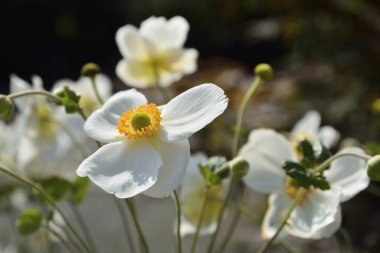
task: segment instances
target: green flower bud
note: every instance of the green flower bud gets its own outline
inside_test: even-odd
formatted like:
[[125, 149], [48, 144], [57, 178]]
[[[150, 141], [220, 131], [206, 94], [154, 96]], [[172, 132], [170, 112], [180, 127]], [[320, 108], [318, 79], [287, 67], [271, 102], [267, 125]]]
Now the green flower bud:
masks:
[[98, 74], [101, 72], [100, 69], [100, 68], [97, 64], [93, 63], [88, 63], [84, 65], [81, 70], [81, 75], [93, 78]]
[[235, 157], [234, 159], [230, 161], [230, 165], [232, 173], [232, 177], [237, 178], [242, 178], [247, 174], [249, 169], [249, 165], [247, 161], [240, 157]]
[[372, 109], [373, 113], [378, 114], [380, 113], [380, 98], [377, 98], [377, 99], [373, 101], [372, 105]]
[[215, 175], [219, 177], [219, 178], [223, 180], [224, 179], [228, 178], [230, 174], [230, 167], [228, 163], [227, 163], [215, 170]]
[[9, 118], [13, 115], [14, 111], [14, 106], [13, 101], [6, 96], [4, 95], [0, 95], [0, 120], [4, 120]]
[[273, 70], [271, 66], [265, 63], [260, 63], [262, 64], [259, 64], [255, 67], [254, 72], [257, 76], [259, 76], [262, 80], [267, 81], [271, 80], [273, 76]]
[[32, 233], [38, 230], [41, 224], [43, 216], [41, 212], [37, 209], [27, 209], [23, 211], [22, 212], [19, 217], [16, 221], [16, 226], [18, 230], [21, 235], [27, 235]]
[[380, 155], [377, 155], [371, 158], [367, 161], [367, 173], [370, 179], [374, 181], [380, 181]]

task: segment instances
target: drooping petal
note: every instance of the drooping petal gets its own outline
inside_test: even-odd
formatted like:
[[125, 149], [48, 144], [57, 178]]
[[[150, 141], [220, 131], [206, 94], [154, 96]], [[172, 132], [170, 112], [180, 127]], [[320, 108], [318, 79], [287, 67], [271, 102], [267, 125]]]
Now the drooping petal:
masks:
[[[291, 235], [303, 238], [319, 239], [330, 236], [339, 228], [340, 222], [337, 218], [340, 218], [338, 212], [340, 212], [339, 205], [339, 193], [331, 190], [329, 191], [312, 190], [311, 192], [307, 193], [306, 198], [295, 209], [290, 218], [289, 225], [284, 228]], [[329, 232], [327, 234], [321, 233], [321, 231]]]
[[185, 174], [187, 165], [190, 157], [190, 148], [188, 140], [185, 140], [173, 142], [166, 142], [162, 141], [157, 138], [157, 139], [151, 141], [156, 150], [158, 151], [163, 162], [161, 167], [159, 169], [159, 173], [157, 182], [150, 188], [143, 193], [151, 197], [160, 198], [169, 196], [173, 191], [175, 189], [179, 186], [183, 179]]
[[296, 157], [288, 140], [283, 136], [270, 129], [259, 129], [251, 132], [249, 138], [248, 143], [241, 148], [239, 155], [248, 161], [250, 168], [248, 174], [243, 179], [247, 186], [261, 193], [269, 193], [281, 191], [284, 187], [285, 173], [282, 166], [285, 161], [295, 161]]
[[141, 93], [133, 89], [125, 91], [122, 91], [115, 94], [108, 100], [105, 103], [102, 107], [91, 114], [85, 123], [84, 128], [88, 136], [96, 140], [103, 142], [111, 142], [122, 136], [117, 130], [116, 127], [121, 114], [131, 108], [147, 103], [145, 96]]
[[299, 135], [299, 134], [303, 135], [307, 135], [307, 136], [310, 140], [314, 140], [317, 138], [321, 121], [321, 117], [319, 113], [313, 110], [308, 112], [296, 123], [291, 132], [291, 135]]
[[126, 84], [133, 87], [140, 88], [146, 88], [150, 87], [154, 85], [154, 74], [152, 66], [144, 62], [138, 60], [132, 59], [124, 60], [120, 60], [116, 67], [116, 73], [119, 78]]
[[160, 134], [161, 139], [168, 141], [173, 141], [186, 139], [194, 133], [203, 128], [223, 112], [226, 108], [228, 103], [228, 99], [225, 95], [223, 90], [217, 86], [209, 83], [197, 86], [179, 95], [173, 99], [167, 104], [161, 107], [161, 114], [163, 121], [161, 122], [162, 130]]
[[[313, 239], [318, 239], [331, 236], [339, 227], [340, 223], [340, 218], [339, 197], [338, 193], [330, 191], [326, 192], [315, 190], [311, 192], [308, 192], [305, 198], [297, 206], [292, 213], [284, 228], [284, 231], [291, 235], [302, 238]], [[284, 219], [292, 203], [293, 199], [283, 192], [278, 194], [272, 194], [269, 199], [269, 207], [264, 218], [262, 229], [264, 239], [270, 239], [275, 233]]]
[[180, 16], [176, 16], [167, 21], [164, 17], [156, 17], [152, 16], [146, 20], [141, 23], [140, 32], [142, 36], [148, 39], [162, 49], [176, 49], [182, 47], [186, 39], [189, 28], [189, 24], [184, 18]]
[[[341, 202], [346, 201], [350, 199], [368, 186], [370, 181], [367, 175], [365, 161], [357, 157], [351, 156], [343, 156], [333, 161], [329, 169], [325, 171], [325, 175], [328, 181], [330, 182], [332, 189], [339, 191], [341, 193], [340, 200]], [[363, 150], [359, 148], [352, 147], [350, 148], [346, 148], [340, 151], [340, 153], [344, 153], [344, 152], [364, 154]]]
[[136, 195], [150, 188], [157, 180], [159, 168], [163, 165], [158, 152], [153, 148], [149, 142], [144, 139], [111, 143], [102, 147], [92, 155], [83, 161], [77, 170], [77, 174], [82, 177], [88, 176], [94, 183], [107, 192], [115, 195], [119, 198], [128, 198]]
[[319, 137], [322, 144], [328, 148], [330, 148], [332, 147], [339, 141], [340, 137], [340, 133], [334, 128], [330, 126], [324, 126], [320, 128]]
[[126, 25], [120, 28], [119, 28], [116, 34], [116, 42], [123, 57], [127, 59], [136, 59], [140, 61], [145, 61], [149, 59], [155, 52], [153, 45], [149, 41], [142, 37], [134, 26], [130, 25]]

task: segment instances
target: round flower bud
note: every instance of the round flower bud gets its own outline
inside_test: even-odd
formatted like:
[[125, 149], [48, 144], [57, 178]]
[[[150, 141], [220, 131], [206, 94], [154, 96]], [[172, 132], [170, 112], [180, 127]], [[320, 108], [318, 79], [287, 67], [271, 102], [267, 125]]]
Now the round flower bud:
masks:
[[255, 67], [254, 72], [257, 76], [259, 76], [262, 80], [267, 81], [271, 80], [273, 76], [273, 71], [272, 67], [268, 64], [264, 63], [260, 63], [262, 64], [259, 64]]
[[11, 99], [4, 95], [0, 95], [0, 119], [2, 120], [10, 118], [13, 114], [14, 112], [14, 105]]
[[98, 74], [100, 73], [100, 68], [97, 64], [93, 63], [88, 63], [84, 65], [81, 70], [81, 75], [93, 78]]
[[242, 178], [247, 174], [249, 169], [249, 165], [247, 161], [240, 157], [235, 157], [234, 159], [230, 161], [230, 165], [232, 173], [232, 177], [237, 178]]
[[27, 209], [23, 211], [22, 212], [19, 217], [16, 221], [16, 226], [20, 234], [25, 235], [31, 234], [32, 233], [36, 231], [40, 227], [42, 220], [43, 216], [41, 212], [37, 209]]
[[377, 99], [373, 101], [372, 105], [372, 109], [373, 113], [378, 114], [380, 114], [380, 98], [377, 98]]
[[374, 181], [380, 181], [380, 155], [377, 155], [371, 158], [367, 161], [367, 173], [370, 179]]

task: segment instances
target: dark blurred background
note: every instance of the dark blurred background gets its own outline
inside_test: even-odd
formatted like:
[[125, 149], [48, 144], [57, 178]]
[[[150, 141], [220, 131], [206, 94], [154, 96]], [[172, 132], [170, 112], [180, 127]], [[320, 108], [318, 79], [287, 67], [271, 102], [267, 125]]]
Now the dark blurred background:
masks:
[[[176, 89], [186, 88], [202, 82], [214, 82], [225, 89], [231, 100], [231, 113], [223, 118], [230, 126], [235, 119], [235, 110], [252, 79], [252, 69], [257, 63], [268, 62], [274, 67], [276, 74], [274, 80], [262, 89], [259, 95], [248, 110], [245, 126], [248, 130], [257, 127], [272, 127], [287, 131], [308, 109], [317, 109], [322, 113], [324, 123], [335, 126], [346, 137], [353, 137], [363, 143], [380, 140], [380, 109], [373, 105], [376, 98], [380, 97], [380, 0], [315, 0], [311, 1], [297, 0], [218, 0], [196, 1], [160, 0], [116, 0], [112, 1], [96, 0], [92, 1], [78, 0], [1, 0], [0, 5], [0, 56], [1, 64], [0, 73], [1, 93], [9, 92], [9, 74], [14, 73], [29, 81], [33, 73], [41, 76], [47, 89], [58, 79], [66, 78], [77, 79], [82, 65], [90, 61], [98, 63], [106, 74], [113, 78], [115, 91], [126, 87], [115, 77], [114, 68], [121, 57], [114, 40], [116, 29], [128, 23], [139, 26], [140, 22], [152, 15], [169, 17], [183, 15], [191, 25], [186, 47], [196, 48], [200, 53], [198, 72], [181, 80]], [[379, 253], [380, 228], [379, 199], [369, 193], [365, 193], [344, 207], [344, 221], [354, 239], [355, 245]], [[195, 141], [194, 147], [206, 149], [209, 153], [228, 152], [230, 132], [216, 127], [202, 131], [210, 145]], [[369, 152], [379, 152], [375, 145]]]

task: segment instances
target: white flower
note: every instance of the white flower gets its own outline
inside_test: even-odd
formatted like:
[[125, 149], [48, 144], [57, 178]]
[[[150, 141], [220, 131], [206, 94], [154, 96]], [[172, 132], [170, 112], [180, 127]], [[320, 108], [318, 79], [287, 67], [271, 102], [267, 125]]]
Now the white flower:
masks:
[[[198, 153], [191, 156], [181, 188], [182, 209], [181, 226], [181, 236], [186, 236], [184, 235], [195, 233], [200, 216], [204, 199], [206, 196], [206, 187], [205, 180], [200, 173], [198, 165], [207, 161], [207, 157], [203, 153]], [[213, 233], [216, 228], [216, 221], [222, 206], [222, 199], [225, 193], [225, 185], [226, 181], [223, 181], [222, 185], [217, 185], [210, 187], [209, 198], [203, 218], [200, 234], [205, 235]]]
[[163, 17], [155, 17], [153, 16], [142, 22], [139, 29], [131, 25], [126, 25], [118, 30], [116, 36], [116, 41], [119, 48], [120, 52], [124, 58], [118, 64], [116, 68], [116, 74], [122, 81], [129, 85], [139, 88], [147, 88], [155, 85], [157, 76], [159, 81], [159, 86], [166, 87], [180, 79], [183, 75], [193, 73], [197, 67], [196, 61], [199, 53], [194, 49], [184, 49], [183, 46], [186, 39], [189, 28], [189, 24], [183, 17], [177, 16], [167, 20]]
[[[341, 221], [341, 216], [340, 203], [348, 200], [367, 187], [369, 183], [369, 179], [366, 174], [365, 165], [364, 161], [356, 157], [348, 156], [344, 156], [333, 161], [329, 169], [323, 173], [330, 184], [331, 189], [325, 191], [309, 188], [305, 197], [301, 201], [290, 216], [288, 223], [284, 229], [288, 234], [299, 237], [317, 239], [330, 236], [339, 228]], [[247, 186], [261, 193], [270, 194], [269, 201], [269, 207], [266, 213], [262, 226], [262, 232], [265, 239], [272, 237], [282, 221], [293, 200], [298, 189], [289, 184], [289, 179], [282, 168], [284, 161], [297, 161], [297, 154], [293, 148], [292, 144], [283, 136], [270, 129], [259, 129], [251, 132], [248, 143], [243, 146], [239, 153], [239, 155], [246, 159], [250, 165], [250, 170], [244, 180]], [[364, 153], [360, 148], [347, 148], [339, 152], [351, 152]]]
[[116, 93], [103, 106], [89, 117], [84, 126], [87, 134], [92, 138], [99, 141], [108, 143], [82, 162], [77, 170], [77, 174], [82, 177], [87, 176], [96, 184], [104, 190], [115, 195], [120, 198], [127, 198], [143, 192], [148, 196], [157, 197], [166, 197], [181, 183], [190, 155], [188, 137], [208, 124], [226, 109], [228, 101], [222, 89], [212, 84], [204, 84], [193, 88], [177, 96], [165, 105], [158, 107], [154, 104], [147, 104], [147, 100], [143, 94], [133, 89]]

